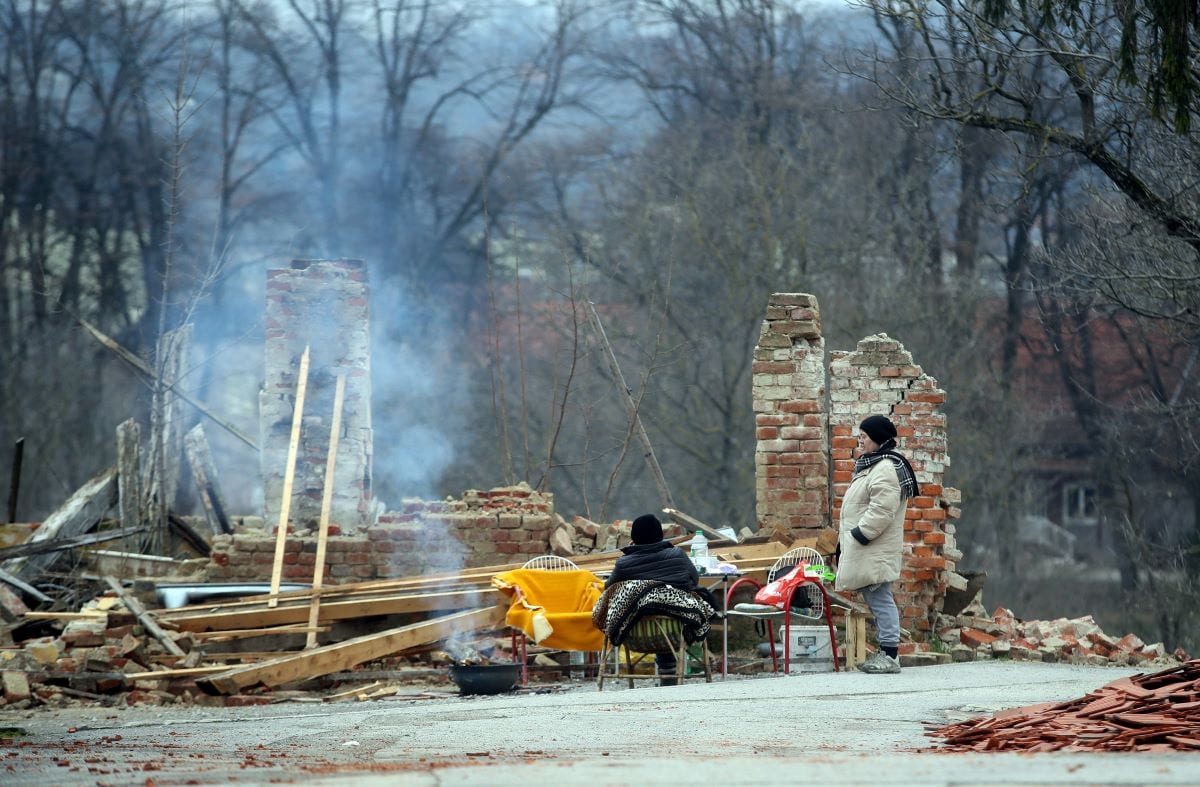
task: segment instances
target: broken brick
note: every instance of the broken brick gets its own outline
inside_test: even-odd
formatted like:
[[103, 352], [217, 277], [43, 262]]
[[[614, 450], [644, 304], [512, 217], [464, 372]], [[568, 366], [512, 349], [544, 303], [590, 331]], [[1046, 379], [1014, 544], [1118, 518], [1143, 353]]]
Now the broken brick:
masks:
[[960, 632], [960, 639], [961, 643], [971, 648], [978, 648], [984, 646], [990, 646], [992, 642], [997, 639], [995, 636], [973, 628], [963, 628]]

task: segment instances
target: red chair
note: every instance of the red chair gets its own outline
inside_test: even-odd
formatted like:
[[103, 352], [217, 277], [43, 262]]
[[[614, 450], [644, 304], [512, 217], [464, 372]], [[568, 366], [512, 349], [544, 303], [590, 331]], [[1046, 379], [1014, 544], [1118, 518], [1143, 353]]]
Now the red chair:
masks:
[[[756, 591], [763, 586], [750, 577], [743, 577], [734, 582], [727, 590], [726, 598], [727, 616], [748, 618], [765, 621], [766, 625], [774, 672], [780, 672], [775, 644], [774, 622], [782, 619], [784, 630], [784, 658], [786, 674], [790, 674], [790, 631], [793, 617], [810, 620], [824, 620], [828, 627], [834, 670], [840, 671], [838, 650], [828, 594], [820, 577], [804, 577], [801, 583], [793, 587], [786, 593], [783, 608], [755, 603], [742, 603], [731, 605], [732, 598], [740, 586], [753, 586]], [[784, 554], [772, 566], [767, 575], [768, 583], [785, 575], [801, 563], [824, 566], [824, 560], [820, 553], [810, 547], [797, 547]]]

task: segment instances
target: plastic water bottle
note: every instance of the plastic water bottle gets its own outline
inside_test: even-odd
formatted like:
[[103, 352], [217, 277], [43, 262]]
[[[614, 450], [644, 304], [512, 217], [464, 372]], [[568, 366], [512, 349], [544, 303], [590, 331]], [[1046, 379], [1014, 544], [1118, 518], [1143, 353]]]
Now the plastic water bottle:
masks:
[[691, 542], [690, 557], [694, 564], [701, 573], [706, 573], [708, 564], [708, 547], [707, 540], [702, 532], [696, 531]]

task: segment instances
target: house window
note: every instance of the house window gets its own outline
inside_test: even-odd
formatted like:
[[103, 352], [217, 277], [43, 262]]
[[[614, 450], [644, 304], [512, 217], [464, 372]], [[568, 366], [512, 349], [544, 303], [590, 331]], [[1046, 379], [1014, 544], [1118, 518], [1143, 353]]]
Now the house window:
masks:
[[1094, 524], [1098, 521], [1097, 510], [1097, 497], [1095, 485], [1086, 483], [1071, 483], [1063, 485], [1063, 522], [1078, 525]]

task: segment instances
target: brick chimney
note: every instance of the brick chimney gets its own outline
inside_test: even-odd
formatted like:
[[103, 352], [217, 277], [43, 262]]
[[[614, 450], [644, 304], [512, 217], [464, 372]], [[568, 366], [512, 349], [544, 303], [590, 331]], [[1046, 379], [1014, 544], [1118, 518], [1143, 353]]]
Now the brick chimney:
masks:
[[332, 496], [330, 521], [349, 533], [372, 524], [372, 428], [371, 413], [369, 292], [362, 260], [337, 260], [293, 260], [289, 268], [268, 270], [266, 292], [265, 380], [260, 396], [260, 457], [266, 520], [273, 526], [278, 523], [297, 388], [301, 356], [308, 345], [310, 360], [289, 521], [301, 530], [319, 521], [337, 375], [343, 372], [346, 380]]

